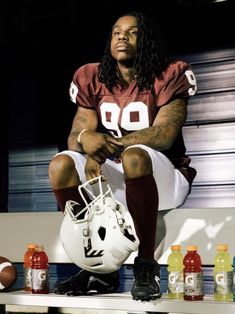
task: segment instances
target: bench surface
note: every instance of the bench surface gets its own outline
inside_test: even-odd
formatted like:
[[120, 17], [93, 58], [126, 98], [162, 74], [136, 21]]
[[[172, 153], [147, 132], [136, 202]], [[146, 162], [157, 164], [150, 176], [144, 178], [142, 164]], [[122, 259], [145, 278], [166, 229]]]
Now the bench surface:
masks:
[[77, 308], [82, 309], [111, 310], [122, 310], [131, 313], [156, 312], [167, 312], [195, 314], [195, 313], [206, 314], [219, 314], [223, 313], [230, 314], [235, 314], [235, 302], [215, 302], [212, 295], [205, 295], [204, 300], [192, 302], [189, 301], [169, 299], [166, 294], [163, 294], [162, 298], [148, 302], [144, 302], [132, 300], [130, 293], [121, 293], [90, 296], [77, 296], [73, 297], [69, 296], [51, 294], [45, 295], [35, 294], [35, 295], [22, 291], [14, 291], [16, 292], [0, 293], [0, 303], [6, 304], [39, 306], [60, 307]]

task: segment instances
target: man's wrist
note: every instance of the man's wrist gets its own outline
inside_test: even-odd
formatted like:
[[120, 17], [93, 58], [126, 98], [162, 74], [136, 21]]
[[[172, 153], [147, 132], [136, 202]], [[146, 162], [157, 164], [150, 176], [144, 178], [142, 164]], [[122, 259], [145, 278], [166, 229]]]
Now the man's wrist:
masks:
[[84, 132], [88, 131], [88, 129], [83, 129], [79, 134], [77, 138], [77, 141], [80, 145], [81, 143], [81, 137]]

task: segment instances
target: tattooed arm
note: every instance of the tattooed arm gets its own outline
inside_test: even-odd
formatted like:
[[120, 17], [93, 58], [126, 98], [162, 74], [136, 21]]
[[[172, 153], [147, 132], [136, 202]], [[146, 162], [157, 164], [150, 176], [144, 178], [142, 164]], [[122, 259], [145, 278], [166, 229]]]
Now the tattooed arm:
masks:
[[72, 126], [68, 139], [68, 149], [84, 153], [84, 151], [82, 145], [78, 143], [77, 139], [79, 134], [83, 129], [87, 129], [95, 131], [97, 127], [98, 123], [97, 113], [93, 110], [89, 110], [81, 107], [78, 107], [76, 114], [73, 120]]
[[169, 149], [172, 145], [177, 136], [181, 130], [185, 121], [187, 114], [187, 104], [186, 100], [180, 99], [175, 99], [170, 103], [160, 108], [160, 109], [154, 121], [153, 126], [140, 130], [131, 133], [127, 135], [122, 138], [122, 143], [124, 147], [136, 144], [143, 144], [157, 150], [162, 151]]
[[[98, 124], [98, 119], [96, 111], [91, 109], [87, 109], [79, 106], [73, 121], [71, 131], [68, 138], [68, 149], [76, 151], [87, 154], [93, 157], [97, 162], [101, 163], [105, 161], [106, 157], [112, 155], [115, 151], [114, 146], [122, 147], [122, 144], [110, 136], [108, 135], [97, 132], [96, 131]], [[78, 143], [78, 137], [81, 132], [81, 135]], [[111, 146], [111, 143], [115, 145]]]

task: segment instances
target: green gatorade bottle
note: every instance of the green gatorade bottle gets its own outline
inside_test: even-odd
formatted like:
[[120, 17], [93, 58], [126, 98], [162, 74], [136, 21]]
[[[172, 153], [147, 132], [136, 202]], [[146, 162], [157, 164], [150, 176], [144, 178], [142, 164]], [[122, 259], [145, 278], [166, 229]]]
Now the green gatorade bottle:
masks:
[[181, 245], [172, 245], [171, 248], [171, 252], [169, 256], [167, 261], [168, 267], [167, 266], [168, 274], [168, 297], [170, 298], [179, 299], [183, 299], [184, 292], [184, 288], [183, 263], [183, 255], [181, 252]]
[[233, 299], [233, 274], [232, 259], [229, 253], [228, 252], [228, 245], [226, 244], [218, 244], [217, 247], [217, 253], [214, 258], [214, 268], [213, 272], [214, 282], [214, 296], [215, 300], [220, 301], [232, 301]]

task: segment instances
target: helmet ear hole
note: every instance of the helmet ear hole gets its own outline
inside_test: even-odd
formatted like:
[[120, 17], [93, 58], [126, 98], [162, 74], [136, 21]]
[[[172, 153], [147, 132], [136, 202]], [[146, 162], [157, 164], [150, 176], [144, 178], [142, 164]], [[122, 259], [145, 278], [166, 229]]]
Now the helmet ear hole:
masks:
[[104, 241], [106, 234], [106, 229], [104, 227], [100, 227], [98, 231], [99, 236], [102, 241]]

